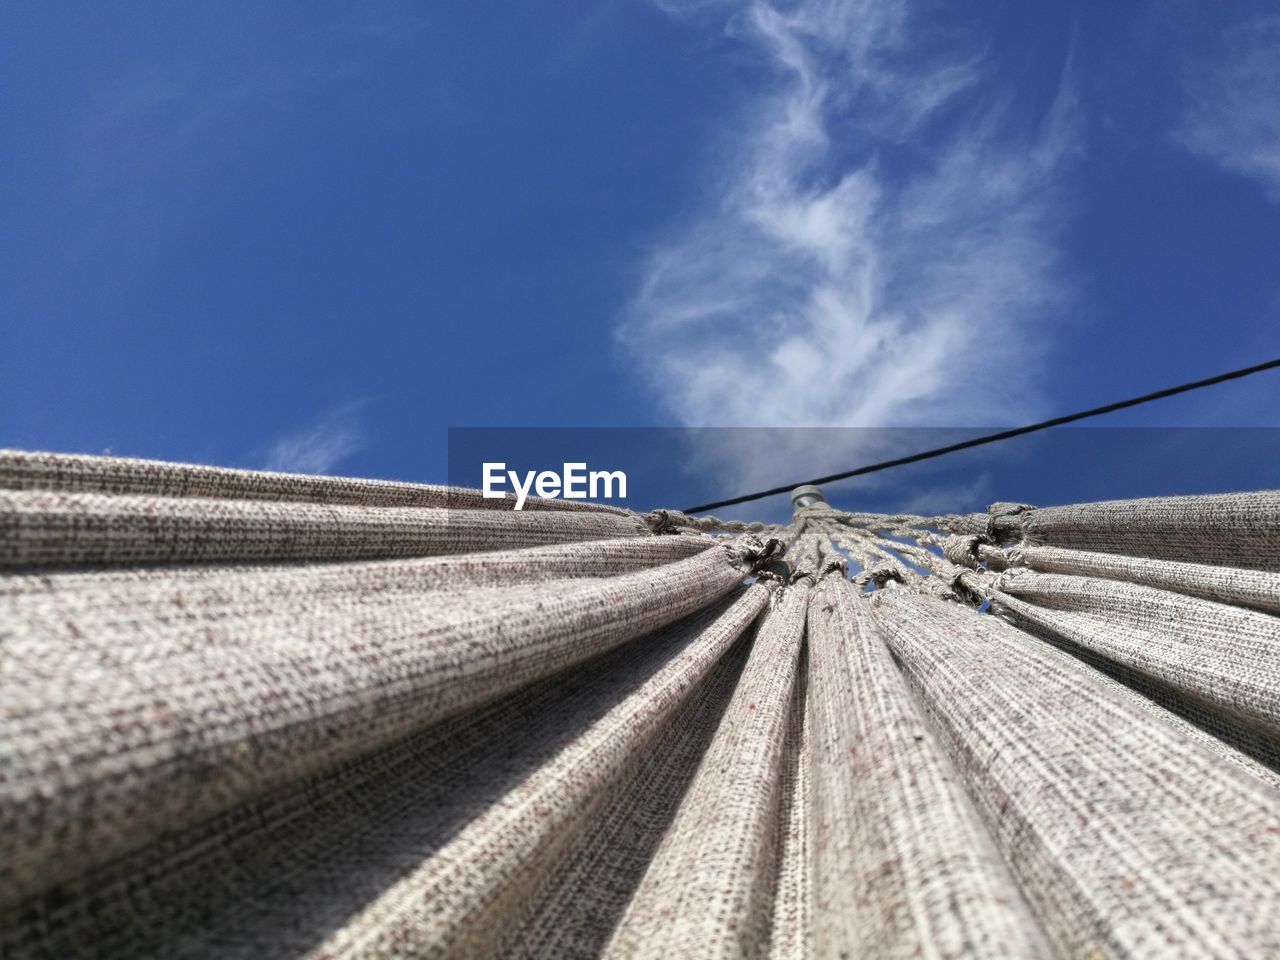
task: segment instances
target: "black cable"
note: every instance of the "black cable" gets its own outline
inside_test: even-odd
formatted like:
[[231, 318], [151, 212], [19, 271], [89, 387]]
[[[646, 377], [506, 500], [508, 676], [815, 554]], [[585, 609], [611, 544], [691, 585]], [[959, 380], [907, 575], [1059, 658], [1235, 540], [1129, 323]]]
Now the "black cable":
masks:
[[750, 501], [777, 494], [786, 493], [803, 484], [821, 485], [920, 461], [1096, 416], [1280, 367], [1280, 358], [1270, 361], [1095, 408], [976, 438], [908, 456], [860, 467], [852, 470], [810, 480], [802, 481], [758, 492], [688, 508], [685, 512], [691, 514]]

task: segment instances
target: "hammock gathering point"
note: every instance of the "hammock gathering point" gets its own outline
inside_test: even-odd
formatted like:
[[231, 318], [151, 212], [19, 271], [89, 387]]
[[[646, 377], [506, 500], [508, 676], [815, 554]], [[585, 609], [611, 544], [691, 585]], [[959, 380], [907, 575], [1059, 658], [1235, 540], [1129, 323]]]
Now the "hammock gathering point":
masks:
[[971, 957], [1280, 956], [1280, 490], [1053, 506], [996, 502], [984, 513], [925, 517], [839, 511], [812, 485], [793, 490], [791, 523], [775, 525], [530, 497], [521, 507], [461, 488], [236, 470], [107, 457], [0, 451], [0, 952], [5, 957]]

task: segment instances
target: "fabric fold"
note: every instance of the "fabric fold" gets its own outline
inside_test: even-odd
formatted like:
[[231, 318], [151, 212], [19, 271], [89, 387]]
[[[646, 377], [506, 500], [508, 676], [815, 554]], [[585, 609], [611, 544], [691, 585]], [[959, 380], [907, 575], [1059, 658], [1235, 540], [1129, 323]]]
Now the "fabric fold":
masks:
[[454, 717], [322, 773], [292, 781], [279, 789], [90, 870], [82, 864], [77, 876], [0, 914], [0, 945], [5, 956], [54, 958], [90, 952], [99, 957], [206, 955], [263, 959], [366, 951], [475, 956], [506, 931], [494, 912], [512, 909], [555, 863], [555, 852], [615, 798], [655, 746], [718, 706], [742, 661], [728, 656], [767, 603], [764, 588], [747, 587], [682, 621], [565, 672], [523, 688], [501, 701]]
[[935, 524], [954, 533], [972, 535], [988, 534], [1005, 545], [1024, 539], [1030, 543], [1172, 561], [1201, 563], [1260, 570], [1280, 571], [1280, 490], [1145, 498], [1035, 508], [1024, 504], [992, 504], [987, 514], [935, 518]]
[[1276, 681], [1280, 655], [1280, 619], [1267, 614], [1127, 582], [1020, 570], [1000, 575], [994, 601], [1004, 615], [1014, 621], [1054, 633], [1063, 640], [1173, 689], [1206, 706], [1231, 714], [1239, 721], [1260, 726], [1266, 735], [1280, 743], [1280, 688]]
[[1015, 549], [1012, 562], [1045, 573], [1056, 573], [1119, 580], [1273, 613], [1280, 613], [1280, 573], [1226, 566], [1163, 560], [1029, 544]]
[[483, 955], [494, 949], [502, 930], [498, 920], [516, 915], [536, 880], [575, 829], [579, 829], [624, 772], [635, 765], [660, 727], [734, 640], [738, 638], [766, 605], [766, 589], [756, 585], [700, 633], [691, 650], [666, 662], [652, 678], [506, 797], [491, 805], [434, 856], [372, 902], [314, 951], [315, 956], [362, 954], [464, 957]]
[[807, 606], [808, 586], [789, 587], [761, 624], [738, 686], [684, 799], [603, 955], [610, 957], [741, 957], [757, 955], [767, 947], [775, 886], [782, 791], [781, 770]]
[[37, 626], [15, 623], [5, 644], [6, 670], [0, 678], [0, 701], [10, 752], [10, 769], [0, 784], [0, 902], [11, 900], [272, 787], [346, 759], [619, 645], [707, 606], [741, 583], [742, 575], [719, 548], [660, 568], [599, 580], [393, 598], [373, 596], [369, 604], [327, 608], [319, 595], [309, 616], [289, 612], [191, 625], [156, 623], [122, 643], [103, 643], [90, 608], [70, 632], [77, 636], [44, 635]]
[[367, 559], [461, 553], [651, 534], [638, 517], [583, 511], [514, 511], [324, 505], [307, 503], [0, 490], [0, 567], [37, 567], [107, 564], [201, 563], [235, 561]]
[[40, 625], [42, 633], [72, 630], [78, 619], [94, 615], [97, 630], [117, 623], [131, 632], [152, 620], [179, 623], [294, 611], [305, 614], [319, 603], [328, 610], [345, 602], [361, 604], [376, 598], [403, 598], [426, 592], [452, 593], [483, 588], [515, 587], [557, 581], [593, 580], [633, 573], [673, 563], [719, 547], [713, 539], [698, 537], [652, 537], [580, 542], [472, 554], [341, 563], [240, 565], [236, 564], [132, 568], [91, 572], [53, 572], [18, 574], [0, 578], [0, 611], [17, 622]]
[[943, 736], [949, 752], [1009, 866], [1059, 953], [1066, 955], [1203, 955], [1268, 956], [1280, 946], [1280, 794], [1083, 670], [1069, 667], [1037, 640], [996, 619], [934, 597], [901, 590], [881, 592], [876, 608], [883, 635]]
[[493, 954], [505, 958], [545, 958], [590, 960], [600, 955], [640, 881], [680, 803], [731, 698], [751, 645], [744, 637], [725, 654], [663, 730], [659, 738], [636, 758], [639, 765], [620, 789], [574, 833], [555, 865], [543, 872], [537, 886], [500, 933]]
[[820, 957], [1042, 957], [1048, 952], [1041, 931], [880, 636], [869, 598], [843, 579], [827, 578], [811, 595], [809, 612], [811, 749], [814, 838], [812, 868], [814, 955]]
[[[229, 468], [120, 457], [34, 452], [0, 448], [0, 489], [58, 491], [62, 492], [298, 502], [363, 506], [510, 510], [515, 496], [485, 497], [481, 491], [461, 487]], [[624, 508], [585, 501], [531, 497], [525, 499], [522, 510], [579, 510], [634, 515]]]

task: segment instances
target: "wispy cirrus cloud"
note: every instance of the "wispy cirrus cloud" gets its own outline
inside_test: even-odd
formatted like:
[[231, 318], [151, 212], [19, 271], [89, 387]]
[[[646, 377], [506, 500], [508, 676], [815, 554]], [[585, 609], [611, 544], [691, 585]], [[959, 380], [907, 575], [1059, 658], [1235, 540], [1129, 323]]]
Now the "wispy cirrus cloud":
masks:
[[1224, 32], [1212, 57], [1187, 70], [1184, 77], [1189, 103], [1175, 137], [1184, 147], [1219, 164], [1223, 169], [1257, 180], [1272, 201], [1280, 202], [1280, 16], [1271, 16], [1240, 23]]
[[[732, 165], [704, 209], [652, 252], [641, 286], [620, 324], [620, 337], [679, 422], [692, 425], [830, 426], [972, 424], [1022, 418], [1038, 403], [1031, 382], [1053, 309], [1065, 291], [1057, 262], [1058, 174], [1074, 146], [1073, 100], [1066, 80], [1042, 116], [1021, 126], [1012, 119], [1010, 91], [993, 90], [979, 50], [957, 53], [954, 38], [931, 35], [906, 0], [804, 1], [782, 9], [760, 2], [733, 8], [729, 28], [769, 59], [776, 82], [747, 113], [757, 119], [735, 133]], [[710, 17], [707, 4], [696, 4], [699, 24]]]
[[359, 424], [356, 405], [348, 405], [332, 413], [306, 429], [280, 437], [271, 447], [262, 465], [264, 470], [310, 474], [326, 474], [363, 446], [363, 434]]

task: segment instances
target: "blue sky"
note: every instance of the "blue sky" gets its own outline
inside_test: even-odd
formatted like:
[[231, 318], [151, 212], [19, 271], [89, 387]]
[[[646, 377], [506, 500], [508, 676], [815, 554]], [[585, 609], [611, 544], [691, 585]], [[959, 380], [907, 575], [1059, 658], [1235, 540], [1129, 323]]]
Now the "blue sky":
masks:
[[[792, 2], [783, 4], [609, 2], [502, 3], [3, 5], [0, 31], [0, 444], [428, 481], [445, 479], [448, 426], [984, 426], [1025, 422], [1280, 355], [1280, 17], [1271, 3]], [[1114, 417], [1115, 425], [1280, 426], [1280, 375], [1270, 374]], [[774, 482], [849, 465], [858, 451], [785, 450]], [[723, 471], [727, 495], [758, 480], [748, 456]]]

